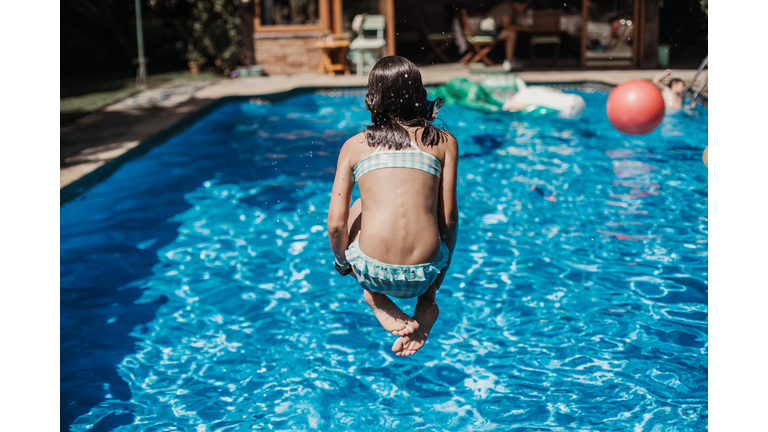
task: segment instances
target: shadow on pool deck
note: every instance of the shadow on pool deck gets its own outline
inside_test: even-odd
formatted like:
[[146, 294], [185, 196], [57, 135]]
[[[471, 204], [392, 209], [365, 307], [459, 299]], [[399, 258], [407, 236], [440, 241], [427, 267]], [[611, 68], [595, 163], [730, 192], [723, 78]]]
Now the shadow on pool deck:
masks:
[[60, 188], [90, 172], [173, 124], [214, 101], [214, 99], [200, 99], [192, 97], [186, 101], [173, 106], [139, 106], [128, 109], [106, 109], [80, 119], [61, 128], [60, 133]]

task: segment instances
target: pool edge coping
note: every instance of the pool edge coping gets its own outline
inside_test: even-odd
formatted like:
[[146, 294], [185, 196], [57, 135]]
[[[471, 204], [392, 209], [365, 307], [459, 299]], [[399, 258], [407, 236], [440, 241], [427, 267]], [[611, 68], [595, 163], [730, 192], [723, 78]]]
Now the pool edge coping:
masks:
[[[259, 99], [275, 102], [305, 93], [316, 92], [322, 90], [333, 91], [356, 90], [365, 89], [365, 86], [341, 86], [337, 87], [319, 86], [301, 86], [275, 93], [249, 95], [238, 95], [226, 96], [216, 99], [194, 112], [186, 116], [170, 126], [153, 135], [127, 151], [60, 189], [60, 207], [79, 199], [93, 187], [106, 180], [121, 168], [124, 164], [144, 155], [152, 149], [163, 144], [176, 135], [184, 131], [203, 118], [220, 107], [232, 102]], [[530, 85], [550, 85], [562, 88], [581, 86], [585, 88], [602, 86], [608, 89], [615, 87], [615, 84], [599, 81], [556, 81], [552, 82], [531, 82]], [[704, 101], [703, 106], [708, 109], [708, 98], [699, 94], [700, 99]], [[429, 84], [424, 87], [435, 87], [441, 84]]]

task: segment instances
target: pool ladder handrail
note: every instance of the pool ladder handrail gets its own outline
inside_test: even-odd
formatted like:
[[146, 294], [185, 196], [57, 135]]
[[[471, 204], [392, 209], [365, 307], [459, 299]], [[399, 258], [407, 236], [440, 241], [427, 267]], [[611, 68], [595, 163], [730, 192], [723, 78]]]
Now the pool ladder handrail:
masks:
[[[694, 77], [689, 82], [685, 88], [682, 94], [683, 100], [695, 81], [698, 77], [708, 62], [708, 55], [699, 67]], [[708, 81], [708, 76], [704, 81], [699, 87], [694, 94], [692, 98], [692, 102], [696, 100], [701, 91]]]
[[707, 83], [708, 79], [708, 76], [699, 87], [694, 94], [691, 101], [694, 102], [698, 97], [700, 93], [703, 88]]

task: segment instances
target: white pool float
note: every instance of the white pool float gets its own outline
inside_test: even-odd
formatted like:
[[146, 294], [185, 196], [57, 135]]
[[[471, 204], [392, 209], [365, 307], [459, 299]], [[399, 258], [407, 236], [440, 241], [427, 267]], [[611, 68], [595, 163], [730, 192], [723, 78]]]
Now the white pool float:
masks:
[[533, 114], [550, 115], [554, 113], [556, 117], [568, 119], [577, 119], [581, 117], [586, 105], [584, 99], [580, 96], [572, 94], [566, 94], [559, 90], [550, 87], [540, 86], [529, 87], [520, 77], [516, 77], [517, 91], [515, 94], [506, 100], [502, 108], [503, 110], [513, 112], [527, 112]]

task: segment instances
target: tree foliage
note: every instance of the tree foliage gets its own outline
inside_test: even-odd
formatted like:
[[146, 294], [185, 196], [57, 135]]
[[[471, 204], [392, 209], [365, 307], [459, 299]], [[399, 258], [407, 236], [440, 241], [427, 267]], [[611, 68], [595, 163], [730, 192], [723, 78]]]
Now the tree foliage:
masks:
[[[243, 11], [241, 0], [142, 0], [142, 18], [145, 52], [150, 70], [175, 70], [186, 68], [186, 61], [196, 61], [222, 69], [231, 68], [240, 63], [238, 54], [243, 32], [239, 27], [239, 14]], [[86, 72], [125, 71], [135, 71], [133, 60], [137, 55], [136, 30], [134, 0], [66, 0], [61, 3], [61, 62], [62, 74], [71, 75]]]
[[213, 60], [220, 67], [237, 65], [240, 36], [238, 31], [239, 19], [237, 15], [236, 0], [211, 0], [205, 1], [187, 0], [191, 8], [184, 26], [180, 29], [186, 38], [187, 54], [187, 60], [204, 63], [209, 60]]

